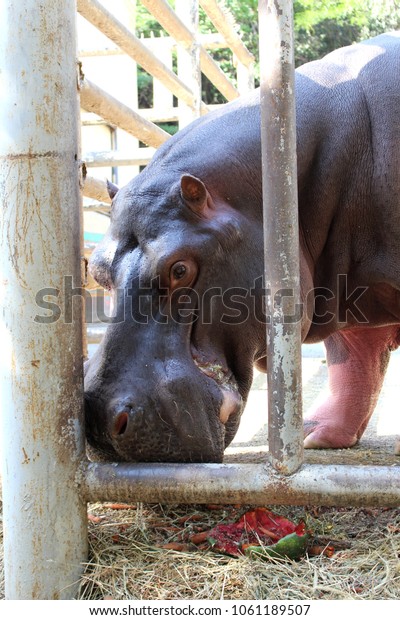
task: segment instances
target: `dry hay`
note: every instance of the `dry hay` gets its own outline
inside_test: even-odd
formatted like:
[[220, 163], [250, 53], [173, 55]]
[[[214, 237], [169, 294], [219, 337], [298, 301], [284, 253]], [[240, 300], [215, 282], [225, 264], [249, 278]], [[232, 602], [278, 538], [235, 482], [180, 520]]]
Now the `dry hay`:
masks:
[[400, 509], [366, 509], [350, 510], [330, 508], [292, 508], [272, 507], [275, 511], [297, 521], [303, 518], [319, 543], [333, 545], [335, 552], [331, 558], [322, 554], [297, 561], [265, 561], [246, 558], [234, 559], [206, 550], [198, 550], [193, 544], [188, 551], [165, 550], [162, 546], [169, 543], [187, 541], [199, 531], [207, 530], [219, 523], [236, 520], [247, 508], [225, 507], [210, 510], [205, 507], [138, 505], [137, 509], [115, 510], [104, 505], [98, 504], [90, 507], [90, 514], [101, 518], [97, 523], [91, 522], [89, 528], [90, 558], [82, 583], [80, 597], [87, 599], [143, 599], [147, 600], [198, 599], [368, 599], [397, 599], [400, 594]]
[[[243, 557], [236, 559], [214, 553], [205, 544], [197, 546], [190, 541], [197, 533], [210, 529], [219, 523], [234, 521], [250, 507], [226, 506], [168, 506], [139, 504], [125, 509], [112, 504], [94, 504], [89, 506], [89, 558], [81, 583], [79, 598], [94, 600], [170, 600], [177, 599], [274, 600], [341, 599], [365, 600], [396, 599], [400, 598], [400, 509], [350, 509], [303, 507], [269, 507], [274, 511], [297, 522], [304, 519], [311, 534], [312, 542], [320, 545], [319, 555], [308, 555], [299, 561], [279, 560], [265, 561]], [[4, 597], [3, 561], [1, 557], [0, 577], [1, 596]], [[329, 543], [335, 550], [330, 558], [321, 552]], [[164, 548], [171, 544], [186, 550], [178, 551]]]
[[[249, 507], [164, 506], [138, 504], [134, 508], [118, 510], [110, 504], [94, 504], [89, 506], [89, 560], [85, 568], [79, 595], [80, 599], [155, 600], [191, 599], [282, 600], [328, 599], [377, 600], [400, 598], [400, 509], [369, 508], [355, 509], [269, 506], [272, 510], [297, 522], [303, 518], [320, 546], [332, 544], [335, 550], [331, 558], [322, 554], [305, 557], [299, 561], [277, 560], [264, 561], [245, 557], [234, 559], [195, 545], [189, 541], [196, 533], [210, 529], [219, 523], [236, 521]], [[392, 438], [376, 438], [375, 431], [370, 427], [360, 445], [350, 450], [320, 451], [308, 450], [305, 461], [349, 464], [362, 463], [398, 466], [399, 462], [392, 452]], [[256, 432], [248, 443], [242, 438], [227, 457], [227, 462], [265, 462], [265, 431], [262, 427], [265, 394], [253, 393], [261, 400], [254, 402], [252, 417], [257, 418], [261, 413], [260, 438]], [[393, 357], [386, 380], [386, 391], [390, 394], [390, 378], [397, 389], [385, 407], [390, 411], [397, 405], [400, 354]], [[326, 381], [326, 370], [320, 361], [312, 359], [312, 377], [305, 389], [305, 399], [309, 396], [310, 386], [318, 392]], [[0, 557], [0, 597], [4, 596], [3, 562]], [[183, 545], [184, 551], [176, 551], [162, 547], [171, 543]]]

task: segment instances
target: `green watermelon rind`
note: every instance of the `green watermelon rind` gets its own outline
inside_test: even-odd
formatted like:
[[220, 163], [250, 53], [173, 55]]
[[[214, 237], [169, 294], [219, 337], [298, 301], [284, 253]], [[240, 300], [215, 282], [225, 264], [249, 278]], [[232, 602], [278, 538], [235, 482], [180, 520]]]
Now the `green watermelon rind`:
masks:
[[287, 535], [272, 545], [268, 546], [250, 546], [245, 549], [245, 554], [251, 557], [256, 557], [262, 559], [267, 559], [274, 558], [298, 560], [305, 554], [308, 543], [308, 536], [306, 532], [304, 535], [299, 535], [295, 533], [292, 533]]

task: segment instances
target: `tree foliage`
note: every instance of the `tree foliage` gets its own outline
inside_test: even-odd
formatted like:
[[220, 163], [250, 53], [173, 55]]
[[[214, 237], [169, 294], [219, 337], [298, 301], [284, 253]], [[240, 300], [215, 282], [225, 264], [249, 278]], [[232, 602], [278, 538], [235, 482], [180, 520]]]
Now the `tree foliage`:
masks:
[[400, 0], [295, 0], [294, 4], [295, 18], [295, 38], [296, 48], [295, 57], [297, 66], [304, 63], [321, 57], [334, 49], [348, 45], [358, 41], [372, 37], [383, 32], [400, 28]]
[[[295, 66], [321, 57], [334, 49], [371, 37], [386, 31], [400, 29], [400, 0], [294, 0]], [[245, 44], [258, 60], [258, 0], [219, 0], [223, 7], [232, 14], [238, 26], [238, 30]], [[137, 5], [137, 34], [144, 36], [159, 36], [163, 30], [156, 20], [146, 10], [138, 0]], [[235, 79], [231, 50], [223, 49], [212, 50], [212, 55], [226, 73]], [[206, 103], [222, 103], [224, 98], [203, 75], [203, 98]], [[142, 106], [146, 108], [146, 103], [149, 99], [151, 88], [151, 77], [141, 71], [140, 76], [142, 88]], [[202, 33], [216, 30], [201, 9], [199, 28]], [[258, 75], [258, 63], [256, 69], [256, 79]], [[173, 7], [174, 0], [168, 0]]]

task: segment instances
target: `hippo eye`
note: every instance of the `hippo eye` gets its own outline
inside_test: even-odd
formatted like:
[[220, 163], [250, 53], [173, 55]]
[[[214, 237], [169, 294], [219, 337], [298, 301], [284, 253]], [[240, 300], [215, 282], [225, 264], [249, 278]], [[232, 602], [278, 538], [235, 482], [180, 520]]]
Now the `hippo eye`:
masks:
[[170, 269], [170, 278], [169, 285], [171, 289], [179, 287], [185, 287], [190, 286], [193, 282], [197, 273], [197, 268], [194, 262], [190, 260], [186, 261], [179, 261], [173, 264]]
[[175, 280], [179, 280], [183, 278], [185, 275], [187, 271], [186, 266], [182, 263], [178, 263], [173, 266], [172, 273], [172, 275]]

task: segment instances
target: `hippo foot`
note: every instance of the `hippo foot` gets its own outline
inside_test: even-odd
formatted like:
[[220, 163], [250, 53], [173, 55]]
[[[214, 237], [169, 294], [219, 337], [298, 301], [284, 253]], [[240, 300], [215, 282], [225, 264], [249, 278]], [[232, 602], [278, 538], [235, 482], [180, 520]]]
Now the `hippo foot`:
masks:
[[357, 444], [360, 438], [355, 434], [349, 434], [345, 429], [341, 429], [324, 420], [309, 419], [311, 420], [305, 420], [303, 425], [305, 437], [304, 442], [304, 449], [335, 449], [350, 448]]

